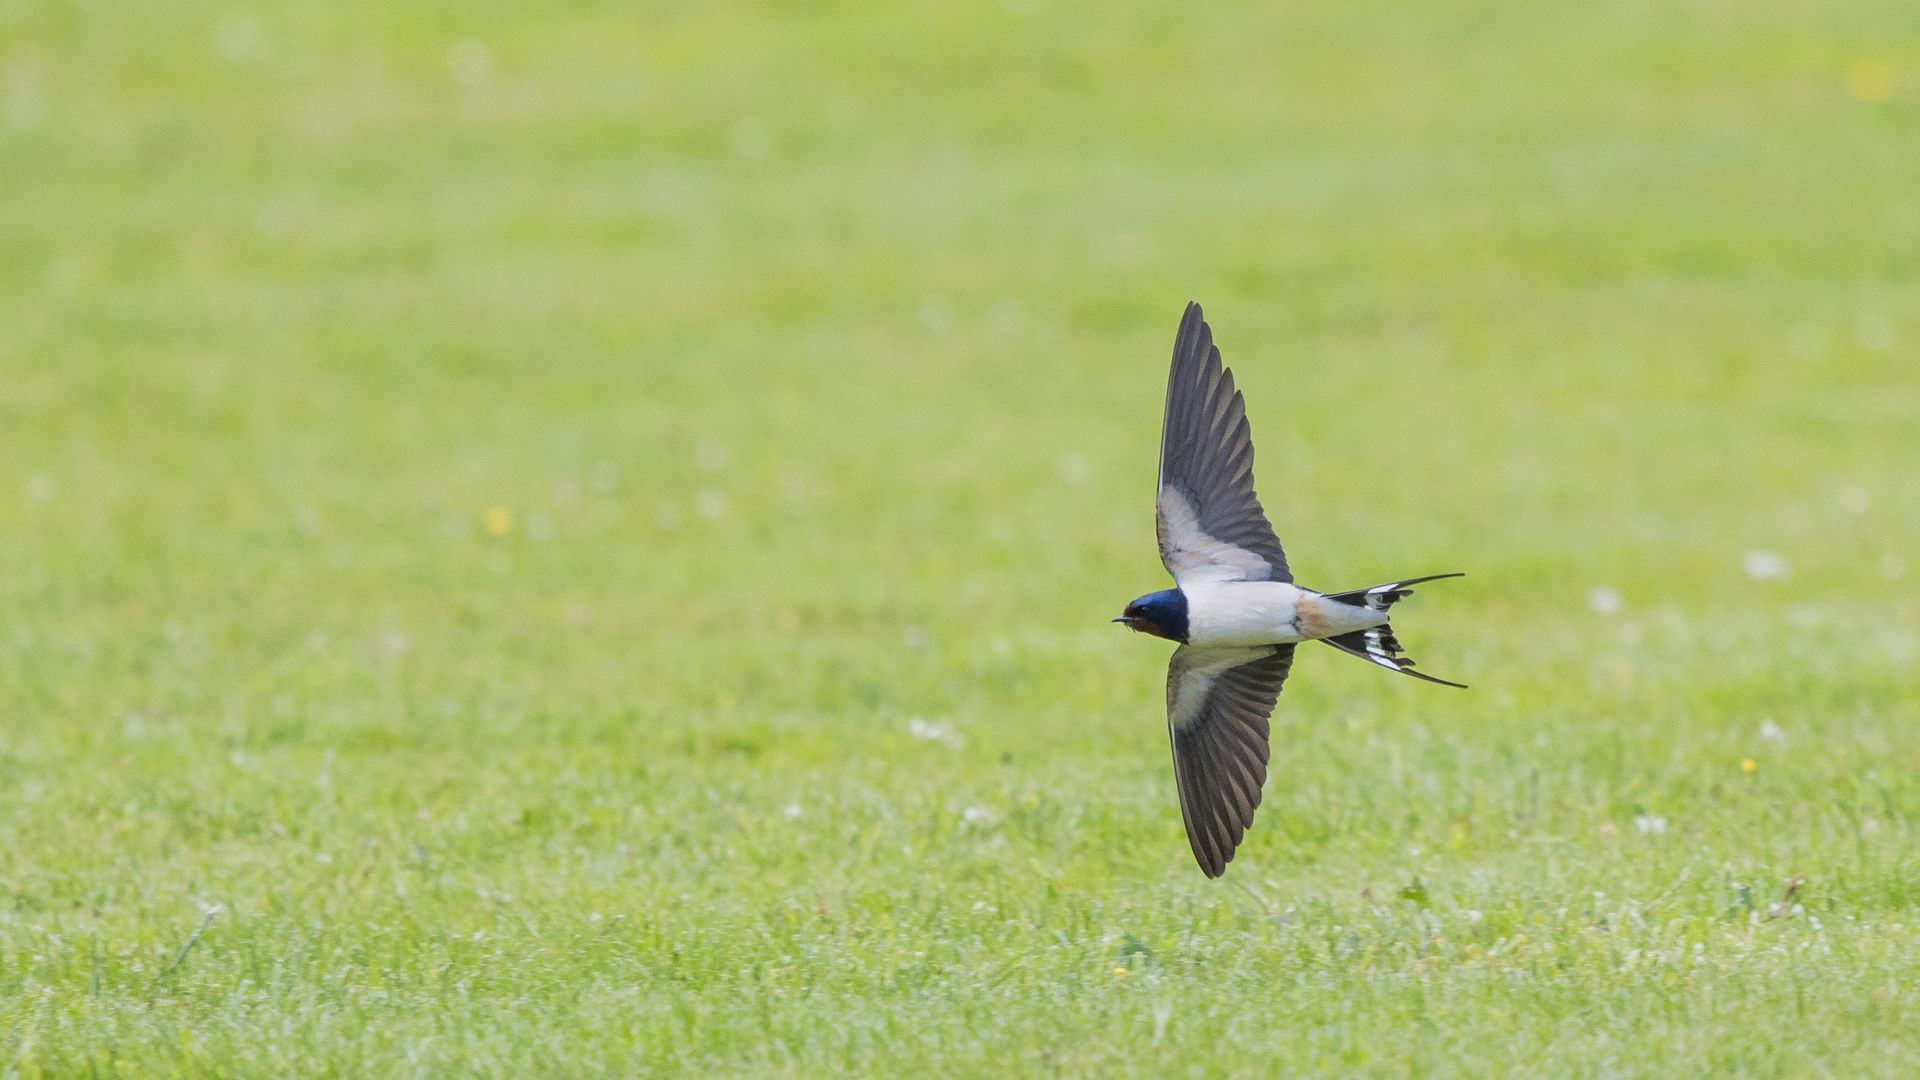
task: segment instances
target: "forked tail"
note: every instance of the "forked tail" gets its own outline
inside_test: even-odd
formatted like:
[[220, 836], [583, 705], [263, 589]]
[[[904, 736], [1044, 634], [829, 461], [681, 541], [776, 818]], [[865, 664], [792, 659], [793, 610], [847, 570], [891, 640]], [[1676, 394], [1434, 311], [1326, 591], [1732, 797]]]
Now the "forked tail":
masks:
[[[1459, 688], [1465, 685], [1427, 675], [1414, 669], [1415, 662], [1404, 655], [1390, 625], [1383, 625], [1320, 639], [1331, 646], [1381, 667], [1426, 681]], [[1384, 613], [1399, 601], [1412, 595], [1412, 586], [1426, 582], [1465, 575], [1452, 573], [1385, 583], [1363, 589], [1325, 595], [1327, 599]]]

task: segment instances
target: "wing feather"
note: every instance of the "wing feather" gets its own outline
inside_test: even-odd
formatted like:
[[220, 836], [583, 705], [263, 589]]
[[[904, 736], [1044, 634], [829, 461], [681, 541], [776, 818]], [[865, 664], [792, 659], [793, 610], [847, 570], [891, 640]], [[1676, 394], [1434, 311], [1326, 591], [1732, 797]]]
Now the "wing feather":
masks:
[[1205, 650], [1183, 645], [1174, 652], [1168, 672], [1168, 714], [1177, 788], [1183, 819], [1195, 859], [1208, 877], [1219, 877], [1233, 857], [1259, 806], [1270, 757], [1268, 720], [1291, 667], [1294, 645]]
[[1167, 388], [1157, 501], [1158, 537], [1163, 562], [1178, 582], [1237, 580], [1292, 581], [1285, 554], [1255, 493], [1252, 473], [1254, 454], [1243, 400], [1214, 343], [1198, 303], [1188, 305], [1176, 341]]

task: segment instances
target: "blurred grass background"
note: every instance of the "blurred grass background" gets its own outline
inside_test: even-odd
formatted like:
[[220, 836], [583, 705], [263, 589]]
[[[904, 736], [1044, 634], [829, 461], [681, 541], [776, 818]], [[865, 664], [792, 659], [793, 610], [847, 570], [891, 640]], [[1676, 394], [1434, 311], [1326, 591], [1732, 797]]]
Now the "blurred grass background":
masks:
[[[98, 4], [0, 0], [0, 1066], [14, 1073], [1181, 1072], [1889, 1073], [1920, 1051], [1916, 535], [1920, 525], [1920, 8], [1891, 2], [1250, 5], [881, 5]], [[1456, 695], [1307, 649], [1282, 700], [1266, 808], [1225, 882], [1202, 881], [1181, 836], [1161, 712], [1164, 649], [1105, 623], [1126, 599], [1160, 585], [1150, 502], [1164, 366], [1181, 305], [1202, 299], [1249, 401], [1262, 493], [1304, 583], [1329, 588], [1460, 568], [1399, 620], [1424, 669], [1475, 685]]]

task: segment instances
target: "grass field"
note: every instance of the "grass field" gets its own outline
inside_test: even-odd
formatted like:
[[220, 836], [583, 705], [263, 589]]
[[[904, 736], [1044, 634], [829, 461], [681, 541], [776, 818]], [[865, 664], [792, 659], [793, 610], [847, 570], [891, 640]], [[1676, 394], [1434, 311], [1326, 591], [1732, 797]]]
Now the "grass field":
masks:
[[[1920, 9], [1907, 0], [1415, 5], [813, 5], [85, 4], [0, 0], [0, 1075], [929, 1074], [1909, 1075], [1920, 1041]], [[1424, 669], [1474, 685], [1450, 692], [1304, 646], [1281, 704], [1265, 808], [1225, 880], [1203, 880], [1181, 833], [1161, 704], [1166, 646], [1107, 623], [1128, 598], [1163, 585], [1150, 522], [1160, 394], [1176, 321], [1199, 298], [1249, 399], [1262, 491], [1303, 583], [1329, 589], [1451, 569], [1396, 621]]]

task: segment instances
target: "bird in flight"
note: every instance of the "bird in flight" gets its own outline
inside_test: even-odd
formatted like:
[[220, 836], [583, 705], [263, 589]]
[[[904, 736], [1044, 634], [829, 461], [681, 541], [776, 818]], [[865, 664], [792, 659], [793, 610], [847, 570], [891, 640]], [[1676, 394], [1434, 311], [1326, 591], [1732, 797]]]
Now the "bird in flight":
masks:
[[1198, 303], [1189, 303], [1177, 334], [1166, 396], [1156, 505], [1158, 550], [1177, 587], [1139, 596], [1115, 620], [1131, 629], [1178, 642], [1167, 671], [1167, 709], [1179, 803], [1192, 852], [1205, 875], [1218, 878], [1232, 859], [1261, 800], [1270, 755], [1268, 721], [1291, 667], [1297, 642], [1316, 640], [1389, 670], [1442, 685], [1462, 687], [1414, 670], [1389, 625], [1390, 609], [1419, 583], [1463, 575], [1447, 574], [1400, 580], [1344, 592], [1320, 593], [1295, 584], [1284, 552], [1255, 493], [1252, 474], [1253, 450], [1243, 400], [1222, 360]]

